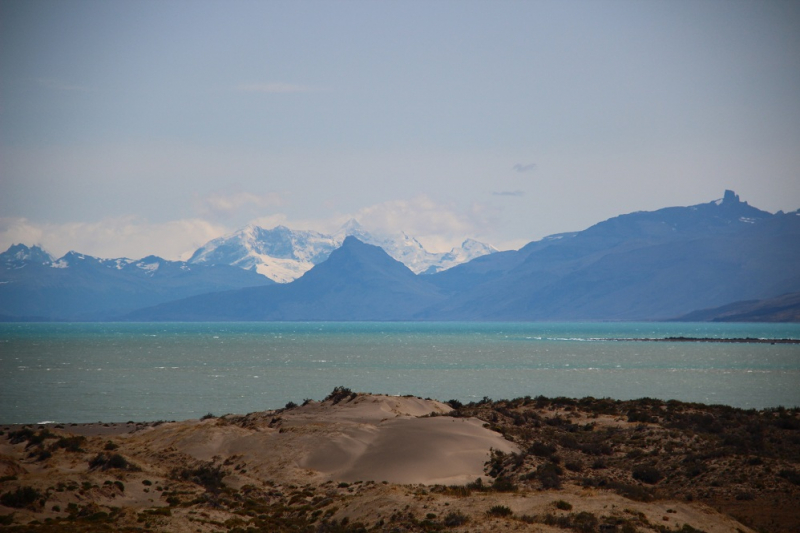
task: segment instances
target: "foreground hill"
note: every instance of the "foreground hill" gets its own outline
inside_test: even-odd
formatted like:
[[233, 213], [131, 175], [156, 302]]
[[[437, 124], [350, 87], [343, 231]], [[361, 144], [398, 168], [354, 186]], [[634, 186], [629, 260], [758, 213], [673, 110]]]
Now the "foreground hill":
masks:
[[159, 321], [217, 321], [286, 320], [404, 320], [444, 298], [441, 291], [422, 277], [416, 275], [400, 262], [390, 257], [379, 247], [363, 243], [353, 236], [347, 237], [340, 248], [332, 252], [328, 260], [313, 268], [299, 279], [290, 284], [261, 287], [198, 296], [137, 311], [124, 317], [128, 320]]
[[455, 531], [708, 532], [791, 532], [800, 528], [800, 440], [800, 412], [793, 410], [744, 411], [732, 408], [643, 399], [631, 401], [532, 397], [493, 402], [487, 399], [468, 405], [415, 398], [357, 394], [339, 386], [320, 403], [311, 400], [279, 410], [179, 422], [5, 426], [0, 441], [0, 521], [12, 531], [268, 531], [272, 532]]
[[255, 273], [229, 266], [190, 265], [180, 261], [170, 261], [154, 256], [133, 260], [125, 258], [103, 259], [73, 252], [56, 259], [37, 246], [29, 247], [19, 244], [0, 254], [0, 314], [6, 320], [105, 320], [136, 309], [193, 295], [229, 289], [272, 284], [273, 282]]

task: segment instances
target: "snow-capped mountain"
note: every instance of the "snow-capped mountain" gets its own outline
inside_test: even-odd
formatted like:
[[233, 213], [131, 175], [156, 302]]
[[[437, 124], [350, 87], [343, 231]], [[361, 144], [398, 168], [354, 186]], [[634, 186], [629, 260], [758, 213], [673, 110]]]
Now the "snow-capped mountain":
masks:
[[272, 284], [273, 282], [256, 273], [225, 265], [189, 265], [181, 261], [171, 261], [152, 255], [135, 261], [127, 258], [103, 259], [72, 251], [56, 259], [40, 247], [16, 244], [0, 254], [0, 320], [40, 319], [53, 320], [106, 320], [140, 307], [159, 304], [176, 299], [209, 292]]
[[496, 252], [491, 246], [469, 239], [460, 246], [446, 253], [429, 253], [418, 240], [404, 233], [388, 236], [379, 236], [370, 233], [355, 220], [350, 220], [332, 235], [309, 231], [292, 230], [284, 226], [279, 226], [269, 230], [250, 225], [230, 235], [213, 240], [197, 250], [188, 261], [189, 264], [225, 264], [255, 271], [279, 283], [286, 283], [298, 278], [315, 265], [325, 261], [332, 251], [340, 247], [346, 237], [353, 236], [365, 243], [380, 246], [393, 258], [403, 263], [413, 272], [429, 274], [441, 271], [483, 255]]
[[16, 269], [23, 268], [29, 264], [36, 264], [47, 265], [52, 263], [54, 259], [51, 255], [38, 246], [33, 246], [29, 247], [23, 244], [14, 244], [7, 251], [0, 254], [0, 268], [11, 269]]
[[187, 262], [190, 264], [229, 265], [255, 271], [277, 282], [284, 283], [294, 280], [317, 264], [325, 260], [340, 243], [334, 237], [311, 231], [297, 231], [281, 226], [267, 230], [252, 224], [230, 235], [212, 240], [197, 250]]

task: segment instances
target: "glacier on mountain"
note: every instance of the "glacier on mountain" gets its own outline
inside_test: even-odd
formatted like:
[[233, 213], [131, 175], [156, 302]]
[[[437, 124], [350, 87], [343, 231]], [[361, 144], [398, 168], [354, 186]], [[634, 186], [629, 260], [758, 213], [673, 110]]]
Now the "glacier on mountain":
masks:
[[326, 260], [332, 251], [340, 247], [346, 237], [353, 236], [365, 243], [382, 247], [388, 255], [404, 264], [416, 274], [429, 274], [444, 270], [473, 259], [496, 251], [493, 247], [471, 239], [465, 240], [461, 246], [444, 253], [429, 253], [418, 240], [404, 233], [393, 235], [378, 235], [369, 232], [355, 220], [351, 219], [336, 232], [328, 235], [313, 231], [293, 230], [284, 226], [266, 229], [254, 225], [250, 225], [230, 235], [214, 239], [196, 251], [188, 261], [189, 264], [224, 264], [255, 271], [279, 283], [288, 283], [300, 277], [314, 266]]

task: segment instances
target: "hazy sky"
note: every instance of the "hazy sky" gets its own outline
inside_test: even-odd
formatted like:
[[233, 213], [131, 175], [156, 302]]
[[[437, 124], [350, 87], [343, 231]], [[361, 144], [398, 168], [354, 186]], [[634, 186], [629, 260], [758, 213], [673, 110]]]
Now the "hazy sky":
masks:
[[209, 240], [250, 223], [331, 232], [352, 216], [373, 230], [409, 232], [437, 251], [472, 237], [502, 248], [513, 248], [552, 233], [579, 230], [619, 213], [714, 201], [729, 187], [751, 204], [773, 212], [800, 208], [800, 2], [792, 1], [376, 1], [1, 1], [0, 6], [0, 249], [16, 242], [38, 243], [57, 256], [71, 249], [104, 257], [157, 255], [177, 259]]

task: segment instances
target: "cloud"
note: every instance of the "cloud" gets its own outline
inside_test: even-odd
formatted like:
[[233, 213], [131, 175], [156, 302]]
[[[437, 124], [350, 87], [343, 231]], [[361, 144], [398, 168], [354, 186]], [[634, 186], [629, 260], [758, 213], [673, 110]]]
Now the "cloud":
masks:
[[524, 173], [532, 171], [536, 169], [537, 168], [537, 164], [535, 163], [523, 164], [518, 163], [513, 166], [514, 170], [520, 173]]
[[[54, 256], [59, 257], [71, 250], [102, 258], [126, 257], [136, 259], [153, 254], [170, 260], [187, 259], [198, 248], [213, 239], [232, 233], [236, 228], [206, 218], [196, 217], [155, 223], [133, 215], [107, 218], [94, 222], [41, 223], [20, 217], [0, 218], [0, 251], [4, 251], [13, 244], [39, 245]], [[496, 223], [500, 210], [482, 203], [475, 203], [460, 207], [450, 203], [437, 202], [426, 195], [421, 195], [408, 199], [392, 200], [365, 207], [354, 212], [316, 219], [289, 218], [285, 213], [274, 213], [251, 219], [249, 223], [268, 228], [283, 225], [296, 229], [333, 233], [351, 218], [355, 218], [369, 231], [379, 235], [392, 235], [404, 232], [420, 240], [427, 250], [437, 252], [448, 251], [469, 237], [481, 240], [481, 236], [489, 234]], [[250, 193], [213, 194], [199, 200], [209, 214], [224, 214], [246, 206], [270, 206], [280, 201], [278, 194], [258, 195]]]
[[514, 190], [512, 191], [493, 191], [491, 195], [498, 196], [521, 197], [525, 195], [525, 192], [521, 190]]
[[[308, 228], [304, 225], [302, 226], [296, 225], [297, 221], [290, 223], [287, 216], [282, 213], [278, 213], [256, 218], [249, 221], [248, 224], [258, 226], [267, 229], [271, 229], [281, 225], [289, 227], [296, 230], [303, 230]], [[311, 227], [316, 228], [316, 226], [312, 226]]]
[[259, 195], [248, 192], [223, 193], [215, 192], [195, 200], [197, 212], [202, 217], [217, 219], [229, 219], [243, 210], [258, 210], [283, 205], [284, 201], [281, 195], [275, 192]]
[[281, 94], [298, 93], [313, 92], [312, 88], [303, 85], [280, 82], [269, 82], [265, 83], [260, 83], [242, 84], [237, 86], [236, 90], [240, 92], [262, 93], [269, 94]]
[[496, 217], [495, 211], [482, 203], [474, 203], [465, 208], [459, 208], [453, 204], [441, 203], [435, 201], [426, 195], [419, 195], [409, 200], [393, 200], [366, 207], [344, 218], [355, 218], [367, 229], [372, 232], [386, 234], [395, 234], [404, 232], [419, 239], [429, 251], [448, 251], [454, 246], [459, 244], [467, 237], [476, 238], [494, 224]]
[[154, 223], [134, 217], [117, 217], [89, 223], [75, 222], [60, 224], [32, 222], [24, 218], [0, 218], [0, 249], [4, 251], [13, 244], [39, 245], [54, 256], [59, 257], [71, 250], [102, 258], [128, 257], [136, 259], [153, 254], [170, 260], [185, 259], [195, 250], [210, 240], [228, 233], [229, 229], [197, 218]]

